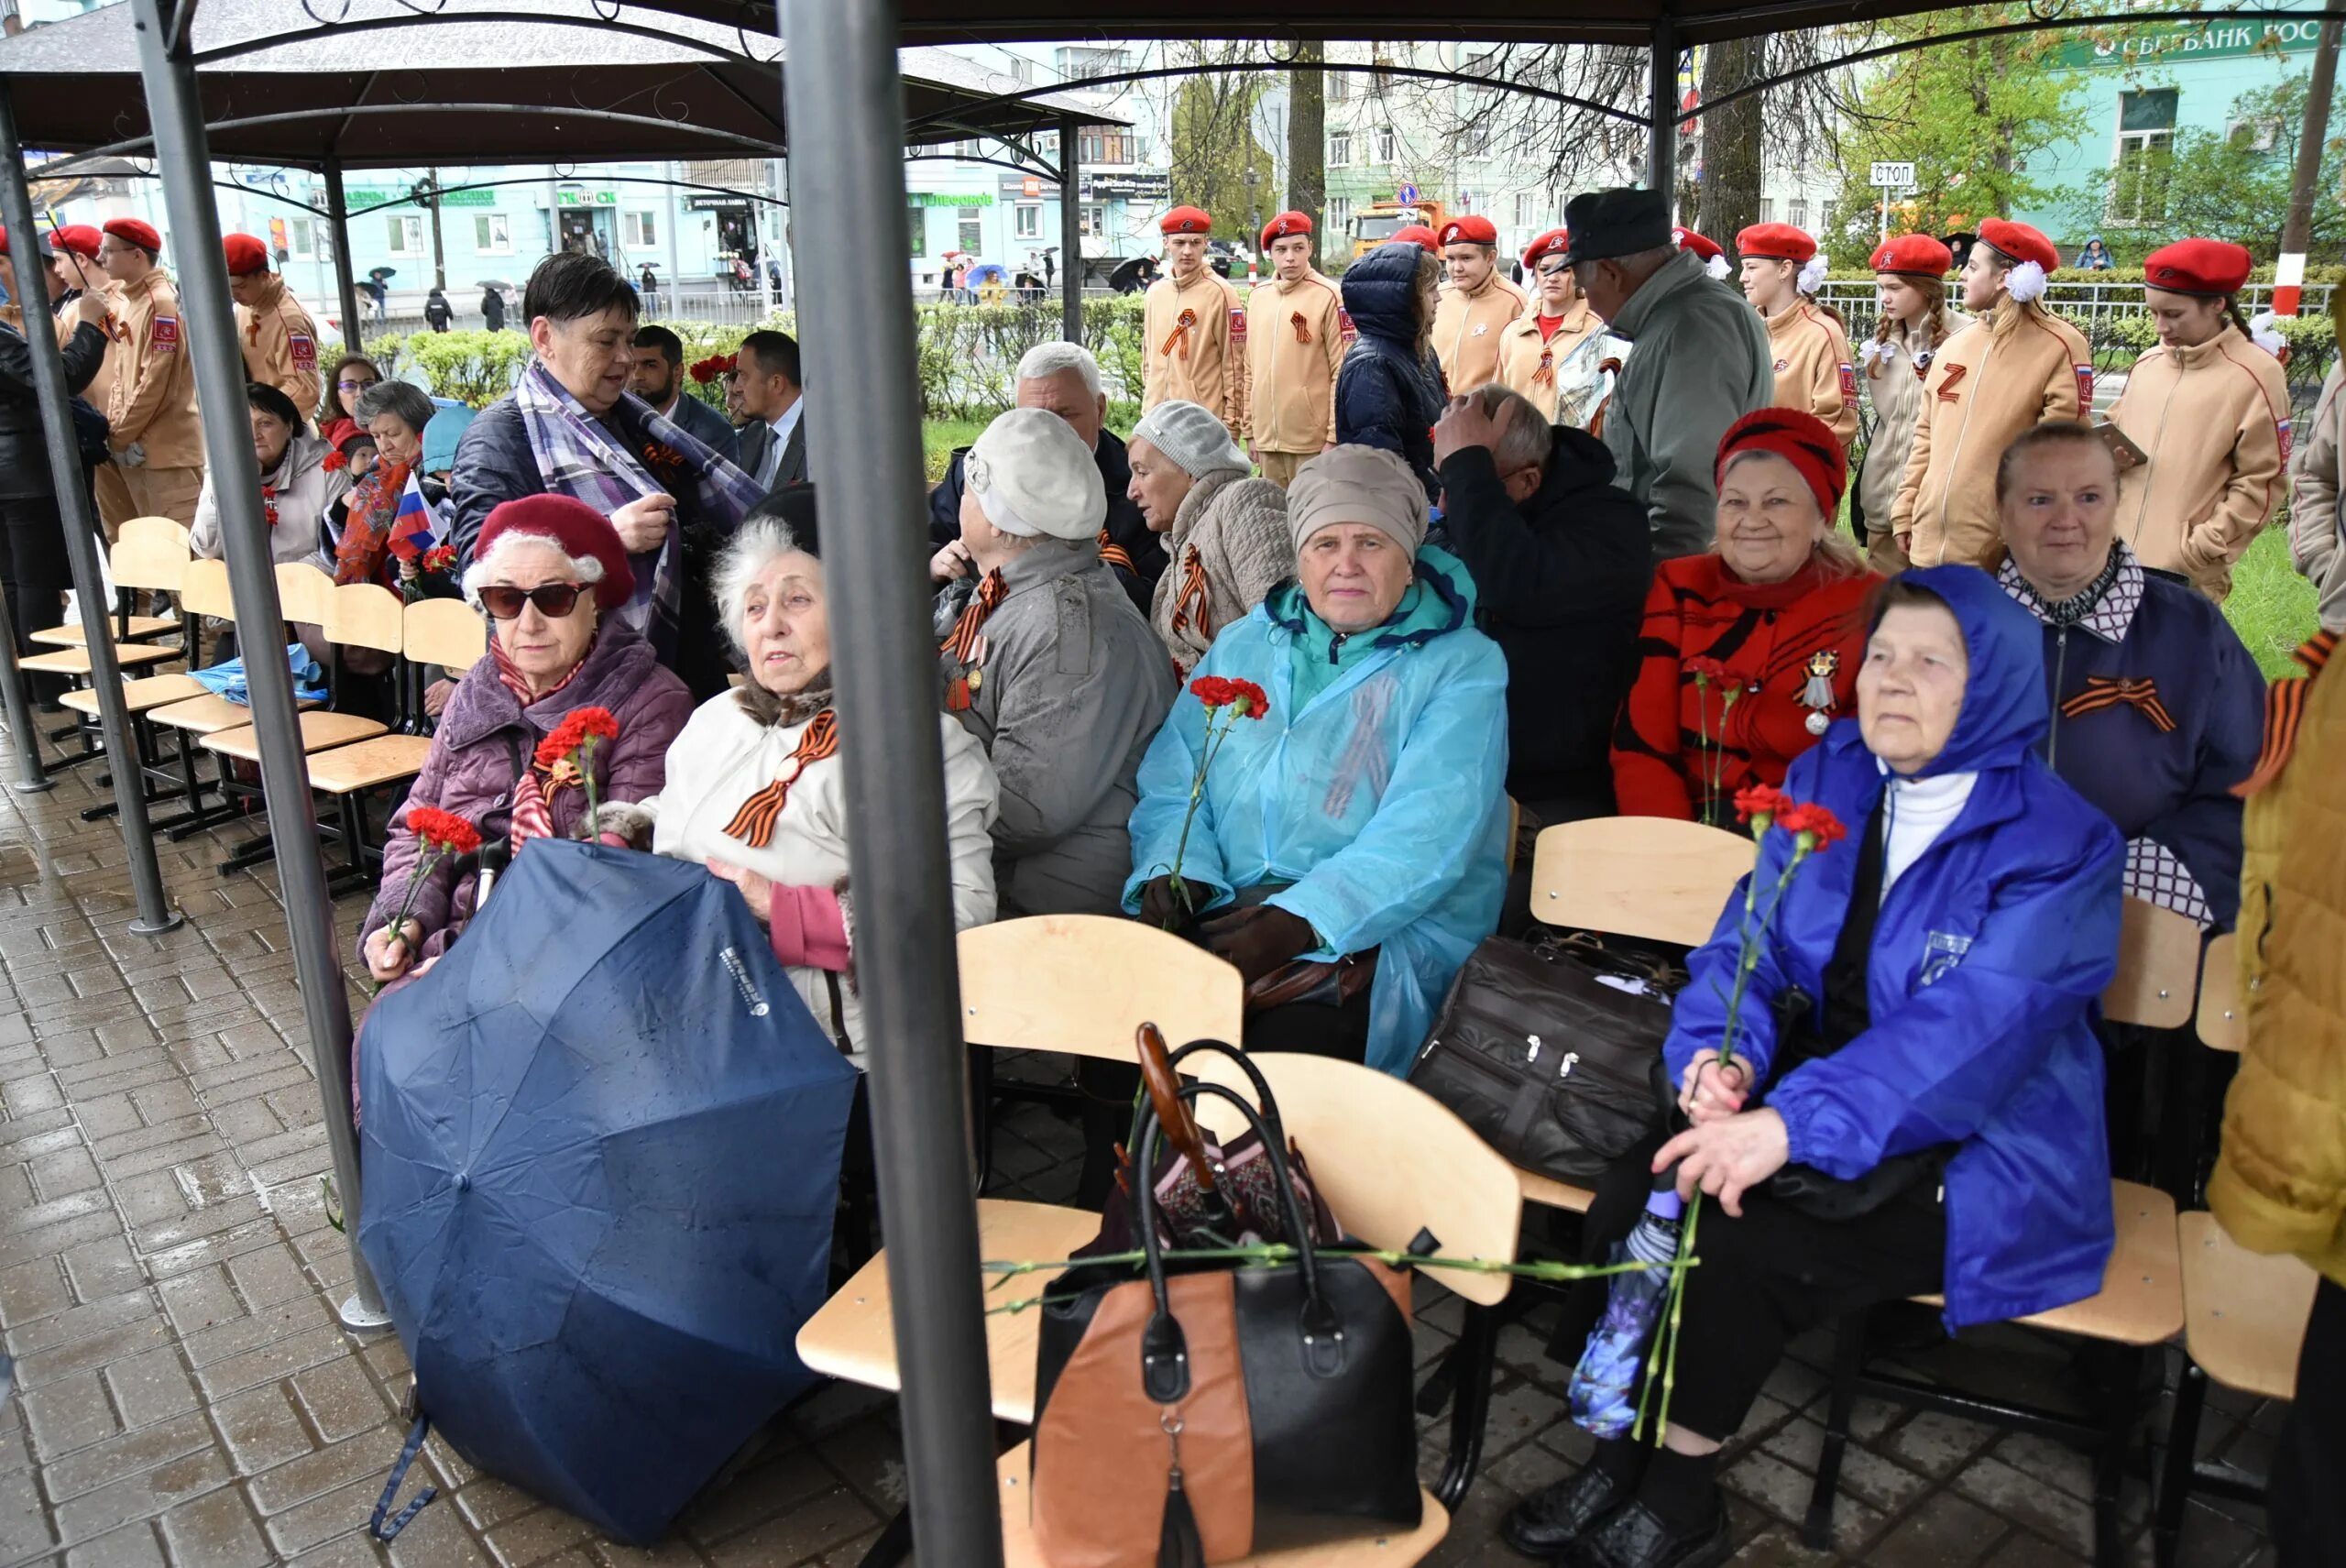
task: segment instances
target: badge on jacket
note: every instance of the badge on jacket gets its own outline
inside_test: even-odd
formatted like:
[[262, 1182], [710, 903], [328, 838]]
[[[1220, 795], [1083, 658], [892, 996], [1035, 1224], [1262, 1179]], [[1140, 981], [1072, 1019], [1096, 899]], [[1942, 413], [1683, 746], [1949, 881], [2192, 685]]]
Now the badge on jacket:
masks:
[[1937, 397], [1939, 400], [1952, 402], [1960, 401], [1960, 394], [1955, 389], [1967, 373], [1968, 367], [1957, 364], [1946, 367], [1945, 375], [1938, 390]]
[[1340, 306], [1338, 313], [1340, 336], [1349, 339], [1356, 335], [1356, 329], [1347, 308]]
[[2094, 371], [2089, 364], [2076, 364], [2074, 367], [2079, 397], [2081, 412], [2089, 414], [2092, 407], [2094, 382]]
[[1972, 938], [1950, 933], [1933, 931], [1926, 934], [1924, 961], [1917, 979], [1917, 986], [1928, 986], [1954, 970], [1959, 965], [1973, 945]]
[[314, 340], [308, 334], [296, 331], [289, 331], [289, 345], [292, 364], [297, 369], [307, 370], [314, 369], [318, 361]]
[[176, 352], [180, 345], [181, 332], [178, 318], [168, 316], [156, 316], [150, 324], [150, 342], [156, 352]]
[[1840, 388], [1845, 402], [1853, 404], [1858, 400], [1858, 391], [1857, 374], [1853, 365], [1843, 361], [1838, 367]]
[[1489, 323], [1477, 323], [1474, 327], [1472, 334], [1478, 337], [1486, 334], [1489, 329]]
[[1246, 315], [1244, 308], [1233, 304], [1229, 310], [1230, 335], [1233, 340], [1244, 340], [1246, 335]]
[[2277, 421], [2276, 431], [2281, 466], [2286, 469], [2290, 460], [2293, 438], [2292, 421], [2286, 417]]

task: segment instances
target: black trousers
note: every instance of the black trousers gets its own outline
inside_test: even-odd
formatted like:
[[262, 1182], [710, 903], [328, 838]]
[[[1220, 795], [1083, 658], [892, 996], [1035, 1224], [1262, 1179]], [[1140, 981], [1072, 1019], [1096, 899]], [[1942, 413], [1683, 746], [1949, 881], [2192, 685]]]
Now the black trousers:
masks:
[[[44, 651], [30, 642], [30, 632], [56, 627], [61, 620], [61, 598], [72, 587], [60, 515], [55, 495], [0, 498], [0, 579], [19, 655]], [[34, 675], [36, 696], [52, 702], [66, 684], [61, 676]]]
[[[1694, 1249], [1701, 1264], [1686, 1275], [1669, 1420], [1700, 1436], [1723, 1442], [1738, 1431], [1791, 1338], [1868, 1305], [1939, 1290], [1944, 1277], [1945, 1215], [1935, 1184], [1913, 1189], [1868, 1215], [1843, 1222], [1819, 1221], [1758, 1190], [1743, 1196], [1741, 1218], [1729, 1215], [1715, 1199], [1704, 1199]], [[1650, 1165], [1658, 1141], [1633, 1151], [1601, 1179], [1586, 1222], [1586, 1262], [1600, 1263], [1633, 1227], [1653, 1186]], [[1576, 1363], [1603, 1307], [1609, 1281], [1599, 1277], [1574, 1286], [1549, 1352], [1566, 1365]]]
[[2268, 1523], [2280, 1568], [2309, 1568], [2336, 1563], [2346, 1538], [2346, 1493], [2339, 1484], [2346, 1475], [2346, 1287], [2325, 1277], [2319, 1285], [2299, 1362], [2295, 1400], [2283, 1425], [2272, 1463], [2267, 1497]]

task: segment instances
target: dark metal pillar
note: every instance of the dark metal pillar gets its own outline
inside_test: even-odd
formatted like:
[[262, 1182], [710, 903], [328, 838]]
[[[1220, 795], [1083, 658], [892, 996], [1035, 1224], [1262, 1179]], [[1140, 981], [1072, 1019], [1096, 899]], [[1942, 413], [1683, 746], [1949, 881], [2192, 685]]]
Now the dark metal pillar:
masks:
[[31, 238], [38, 233], [10, 99], [0, 93], [0, 220], [19, 240], [15, 251], [36, 396], [39, 402], [79, 612], [82, 625], [137, 914], [128, 929], [137, 934], [158, 935], [181, 924], [162, 887], [144, 794], [146, 783], [123, 695], [123, 680], [110, 626], [111, 598], [104, 590], [95, 520], [69, 410], [71, 399], [60, 345], [41, 307], [48, 298]]
[[1083, 343], [1082, 294], [1083, 266], [1080, 245], [1081, 210], [1080, 197], [1079, 124], [1073, 114], [1062, 114], [1058, 119], [1060, 156], [1061, 223], [1060, 255], [1064, 339], [1078, 344]]
[[39, 755], [38, 736], [24, 678], [17, 665], [15, 630], [4, 598], [0, 598], [0, 702], [4, 702], [5, 717], [16, 745], [16, 775], [9, 786], [17, 793], [36, 793], [52, 788], [55, 781], [47, 776]]
[[245, 374], [208, 173], [208, 151], [191, 38], [195, 0], [132, 0], [142, 76], [173, 236], [187, 348], [193, 356], [210, 476], [214, 488], [237, 622], [248, 630], [242, 640], [270, 832], [294, 957], [308, 1038], [349, 1238], [355, 1291], [339, 1310], [345, 1328], [368, 1331], [389, 1326], [374, 1280], [356, 1245], [361, 1192], [349, 1078], [351, 1024], [291, 676], [274, 637], [261, 632], [284, 621], [243, 409]]
[[801, 253], [800, 298], [823, 303], [800, 316], [809, 391], [810, 456], [824, 510], [833, 517], [880, 520], [877, 527], [846, 529], [826, 556], [850, 812], [851, 873], [857, 891], [872, 1125], [887, 1247], [913, 1524], [923, 1552], [966, 1568], [998, 1568], [1002, 1561], [992, 1423], [965, 1102], [967, 1066], [960, 1035], [938, 721], [932, 700], [937, 653], [923, 586], [900, 565], [917, 547], [923, 484], [912, 323], [900, 271], [869, 265], [869, 255], [907, 255], [897, 5], [892, 0], [788, 0], [781, 10], [795, 203], [815, 212], [860, 211], [871, 218], [870, 247], [815, 246]]
[[1649, 102], [1650, 138], [1648, 177], [1650, 188], [1661, 192], [1674, 207], [1677, 121], [1679, 113], [1676, 81], [1679, 49], [1675, 20], [1665, 14], [1653, 22], [1650, 60]]
[[[362, 341], [358, 301], [351, 258], [347, 224], [347, 206], [342, 166], [338, 159], [327, 159], [323, 170], [330, 231], [334, 250], [338, 299], [342, 316], [342, 334], [346, 352], [359, 352]], [[335, 388], [326, 387], [326, 402], [331, 406], [335, 401]]]

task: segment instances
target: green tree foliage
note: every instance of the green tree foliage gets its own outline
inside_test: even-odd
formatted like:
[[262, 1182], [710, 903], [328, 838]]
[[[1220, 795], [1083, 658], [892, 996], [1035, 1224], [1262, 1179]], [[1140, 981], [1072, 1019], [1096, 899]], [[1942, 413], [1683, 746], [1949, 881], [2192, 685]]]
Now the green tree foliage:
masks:
[[[1254, 247], [1258, 234], [1249, 228], [1249, 213], [1259, 208], [1266, 218], [1279, 210], [1275, 159], [1256, 141], [1252, 126], [1255, 108], [1266, 80], [1260, 73], [1207, 72], [1184, 81], [1174, 98], [1168, 150], [1172, 203], [1200, 206], [1214, 217], [1213, 235]], [[1175, 62], [1208, 67], [1244, 59], [1246, 45], [1198, 45], [1170, 49]]]
[[[2305, 116], [2308, 74], [2300, 73], [2233, 100], [2226, 131], [2181, 131], [2172, 150], [2135, 170], [2113, 172], [2113, 181], [2142, 181], [2161, 214], [2142, 238], [2126, 247], [2132, 236], [2111, 236], [2113, 247], [2139, 252], [2146, 240], [2189, 235], [2216, 236], [2244, 245], [2264, 263], [2277, 256]], [[2341, 201], [2341, 181], [2346, 181], [2346, 139], [2333, 135], [2325, 146], [2312, 208], [2311, 255], [2334, 256], [2346, 242], [2346, 201]], [[2075, 208], [2088, 227], [2099, 218], [2101, 191], [2082, 192]], [[2122, 188], [2114, 191], [2113, 201], [2138, 194]]]

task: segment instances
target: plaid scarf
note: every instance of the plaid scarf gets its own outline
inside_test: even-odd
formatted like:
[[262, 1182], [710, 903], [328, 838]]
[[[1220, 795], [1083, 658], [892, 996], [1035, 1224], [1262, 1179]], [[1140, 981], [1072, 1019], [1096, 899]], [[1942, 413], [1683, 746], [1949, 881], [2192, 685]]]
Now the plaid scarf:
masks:
[[652, 571], [638, 573], [637, 595], [619, 614], [647, 635], [664, 663], [674, 652], [682, 598], [682, 530], [686, 524], [718, 527], [729, 535], [764, 494], [754, 479], [632, 393], [623, 393], [606, 422], [592, 416], [540, 361], [532, 361], [513, 393], [545, 489], [576, 498], [608, 516], [648, 494], [669, 493], [679, 502], [678, 525], [661, 547]]

